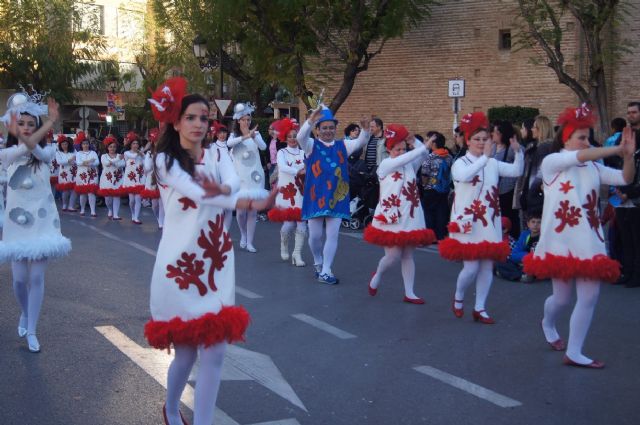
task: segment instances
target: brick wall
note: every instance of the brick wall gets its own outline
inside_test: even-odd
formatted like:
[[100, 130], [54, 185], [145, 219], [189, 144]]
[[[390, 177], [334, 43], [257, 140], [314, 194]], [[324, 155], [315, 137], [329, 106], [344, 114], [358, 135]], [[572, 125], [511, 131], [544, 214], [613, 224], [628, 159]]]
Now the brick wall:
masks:
[[[576, 104], [577, 98], [567, 87], [559, 83], [553, 70], [543, 65], [533, 65], [529, 59], [537, 53], [531, 50], [512, 51], [499, 49], [499, 30], [510, 29], [515, 36], [516, 1], [511, 0], [449, 0], [434, 8], [432, 17], [419, 27], [406, 34], [404, 38], [389, 41], [381, 54], [372, 61], [368, 70], [358, 76], [352, 93], [338, 112], [337, 117], [343, 126], [363, 115], [378, 115], [387, 123], [398, 122], [406, 125], [411, 131], [422, 133], [434, 129], [450, 137], [453, 121], [452, 100], [447, 97], [447, 80], [457, 77], [466, 79], [466, 96], [462, 101], [462, 114], [477, 110], [486, 111], [491, 106], [514, 105], [537, 107], [554, 121], [564, 107]], [[640, 59], [637, 54], [619, 67], [613, 78], [616, 96], [612, 102], [618, 110], [630, 92], [638, 94], [638, 74]], [[566, 62], [574, 67], [574, 75], [579, 77], [582, 70], [577, 61], [576, 51], [580, 46], [580, 38], [576, 26], [565, 20], [562, 25], [569, 28], [565, 35]], [[633, 23], [633, 36], [636, 41], [640, 39], [637, 18]], [[327, 83], [329, 93], [334, 85]]]

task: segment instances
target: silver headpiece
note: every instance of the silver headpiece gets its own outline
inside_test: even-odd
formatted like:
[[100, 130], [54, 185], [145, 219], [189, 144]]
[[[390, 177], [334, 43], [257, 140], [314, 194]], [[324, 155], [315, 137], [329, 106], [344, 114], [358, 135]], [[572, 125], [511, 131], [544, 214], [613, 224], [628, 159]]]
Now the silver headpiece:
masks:
[[251, 115], [255, 110], [255, 106], [254, 106], [250, 103], [246, 102], [248, 103], [237, 103], [234, 107], [234, 111], [233, 120], [237, 120], [246, 115]]
[[16, 116], [23, 113], [26, 113], [35, 117], [39, 121], [39, 116], [48, 114], [48, 106], [44, 103], [44, 99], [50, 92], [45, 92], [39, 93], [33, 89], [33, 85], [29, 85], [31, 92], [27, 92], [24, 87], [20, 85], [22, 91], [14, 94], [7, 100], [7, 111], [0, 119], [5, 125], [9, 123], [12, 115]]

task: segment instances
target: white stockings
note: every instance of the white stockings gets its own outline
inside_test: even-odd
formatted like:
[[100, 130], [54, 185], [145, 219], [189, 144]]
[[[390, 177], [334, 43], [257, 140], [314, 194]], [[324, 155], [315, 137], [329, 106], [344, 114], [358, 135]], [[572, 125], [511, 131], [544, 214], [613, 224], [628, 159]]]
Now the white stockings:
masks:
[[[600, 282], [586, 279], [576, 279], [576, 288], [577, 300], [570, 321], [569, 339], [567, 345], [566, 355], [575, 362], [582, 364], [590, 364], [592, 360], [582, 354], [582, 349], [593, 315], [599, 296]], [[545, 336], [548, 342], [553, 342], [560, 338], [556, 328], [557, 317], [563, 308], [568, 305], [571, 300], [573, 282], [556, 279], [552, 279], [553, 293], [544, 303], [544, 316], [542, 325]]]
[[401, 261], [401, 271], [403, 279], [405, 295], [406, 297], [414, 299], [418, 298], [414, 292], [415, 271], [414, 252], [415, 248], [410, 245], [405, 247], [385, 247], [385, 254], [380, 260], [375, 274], [371, 281], [370, 286], [375, 289], [379, 287], [383, 273], [391, 267], [396, 261]]
[[91, 214], [92, 216], [96, 215], [96, 195], [93, 193], [89, 193], [87, 194], [81, 194], [79, 198], [80, 200], [80, 214], [84, 214], [85, 209], [88, 198]]
[[[467, 289], [474, 281], [476, 285], [476, 293], [475, 310], [480, 312], [485, 309], [485, 304], [492, 282], [493, 264], [493, 260], [473, 260], [473, 261], [463, 261], [463, 268], [458, 276], [456, 288], [455, 299], [459, 301], [463, 301]], [[455, 308], [462, 308], [462, 303], [455, 302]], [[482, 316], [489, 317], [483, 311]]]
[[253, 242], [255, 233], [257, 216], [257, 211], [253, 210], [238, 209], [236, 212], [236, 217], [237, 221], [241, 234], [241, 240], [240, 244], [242, 248], [246, 244], [247, 249], [255, 249]]
[[105, 197], [105, 203], [108, 209], [108, 216], [111, 217], [115, 218], [119, 218], [119, 210], [121, 202], [121, 201], [120, 197], [116, 196], [114, 197]]
[[44, 296], [44, 278], [47, 265], [47, 259], [32, 261], [27, 260], [11, 262], [14, 294], [21, 309], [21, 314], [19, 326], [27, 329], [27, 334], [35, 335], [38, 321]]
[[151, 199], [151, 204], [152, 210], [158, 222], [159, 229], [163, 227], [165, 213], [164, 212], [164, 208], [160, 198], [156, 198], [158, 199]]
[[129, 205], [131, 213], [132, 220], [135, 221], [139, 221], [139, 216], [141, 208], [141, 196], [138, 194], [129, 193]]
[[166, 413], [170, 425], [182, 425], [179, 410], [180, 398], [187, 382], [196, 358], [200, 357], [199, 367], [197, 372], [195, 390], [194, 419], [193, 425], [211, 425], [214, 418], [215, 406], [221, 378], [226, 343], [220, 343], [209, 347], [175, 346], [175, 357], [169, 368], [167, 382]]
[[[331, 269], [332, 264], [337, 250], [339, 231], [341, 225], [342, 219], [334, 217], [321, 217], [308, 220], [309, 236], [309, 245], [313, 255], [314, 261], [314, 265], [322, 265], [322, 269], [321, 274], [326, 274], [333, 277]], [[323, 228], [323, 223], [326, 223], [326, 238], [323, 246], [322, 242]]]

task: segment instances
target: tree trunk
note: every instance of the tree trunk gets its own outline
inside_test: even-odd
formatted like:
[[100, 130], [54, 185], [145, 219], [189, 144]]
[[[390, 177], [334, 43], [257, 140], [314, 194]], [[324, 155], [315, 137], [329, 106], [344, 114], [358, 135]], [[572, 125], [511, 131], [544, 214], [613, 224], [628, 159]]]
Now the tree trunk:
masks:
[[335, 114], [346, 100], [351, 92], [355, 83], [356, 78], [358, 73], [358, 67], [359, 59], [357, 62], [354, 60], [347, 63], [343, 76], [342, 84], [336, 94], [333, 98], [329, 108]]
[[604, 73], [604, 71], [600, 70], [594, 76], [594, 82], [590, 88], [589, 99], [592, 106], [597, 108], [597, 110], [599, 121], [598, 127], [595, 129], [596, 133], [596, 139], [601, 143], [603, 143], [610, 130], [609, 126], [610, 120], [606, 80]]

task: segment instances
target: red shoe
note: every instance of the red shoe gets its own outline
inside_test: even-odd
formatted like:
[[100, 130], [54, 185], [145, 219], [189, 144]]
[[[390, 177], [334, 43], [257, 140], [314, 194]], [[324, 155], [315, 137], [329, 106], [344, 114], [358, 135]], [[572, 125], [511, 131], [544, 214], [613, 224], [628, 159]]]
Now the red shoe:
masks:
[[[551, 342], [547, 342], [552, 349], [552, 350], [557, 351], [562, 351], [566, 350], [566, 343], [560, 338], [559, 338], [555, 341]], [[541, 320], [541, 327], [543, 328], [543, 332], [544, 334], [544, 330], [543, 325]]]
[[97, 214], [91, 214], [92, 219], [93, 218], [97, 218]]
[[371, 286], [371, 282], [376, 274], [376, 272], [373, 272], [371, 276], [370, 283], [369, 281], [368, 287], [368, 291], [370, 296], [375, 296], [377, 293], [377, 288], [372, 288]]
[[137, 220], [132, 220], [132, 224], [133, 223], [137, 225], [141, 225], [142, 223], [141, 221]]
[[416, 304], [418, 305], [425, 304], [425, 303], [424, 299], [420, 298], [409, 298], [406, 296], [405, 295], [403, 301], [407, 303]]
[[[163, 406], [163, 415], [164, 423], [165, 425], [169, 425], [168, 423], [168, 419], [166, 415], [166, 402]], [[183, 425], [189, 425], [187, 421], [184, 418], [181, 412], [179, 412]]]
[[457, 318], [462, 318], [464, 314], [464, 312], [463, 308], [458, 309], [455, 307], [455, 303], [459, 303], [462, 304], [463, 302], [464, 301], [456, 300], [454, 296], [454, 298], [452, 304], [452, 310], [454, 314]]
[[115, 221], [119, 221], [123, 219], [120, 217], [113, 217], [112, 220]]
[[72, 213], [78, 212], [78, 209], [73, 208], [69, 208], [65, 211]]
[[587, 364], [582, 364], [572, 361], [566, 354], [563, 358], [563, 364], [565, 365], [584, 368], [597, 369], [602, 369], [605, 367], [605, 363], [597, 360], [593, 360], [591, 363]]
[[495, 324], [495, 322], [492, 318], [488, 317], [484, 317], [480, 314], [486, 311], [482, 310], [478, 311], [474, 310], [472, 316], [473, 314], [473, 319], [475, 322], [479, 322], [483, 324]]

